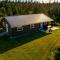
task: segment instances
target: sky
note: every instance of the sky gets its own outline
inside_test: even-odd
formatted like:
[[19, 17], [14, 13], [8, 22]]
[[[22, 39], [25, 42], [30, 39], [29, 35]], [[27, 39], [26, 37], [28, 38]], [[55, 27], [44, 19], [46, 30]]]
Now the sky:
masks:
[[[47, 3], [50, 1], [51, 3], [55, 1], [53, 0], [34, 0], [37, 1]], [[56, 3], [58, 0], [55, 0]], [[59, 1], [60, 3], [60, 0]]]
[[[42, 3], [42, 1], [45, 3], [49, 3], [49, 1], [52, 3], [55, 1], [56, 3], [58, 1], [60, 4], [60, 0], [33, 0], [33, 1], [37, 1]], [[15, 0], [10, 0], [13, 1], [17, 1]], [[22, 1], [24, 1], [22, 0], [20, 0]], [[24, 0], [25, 2], [26, 0]], [[26, 1], [30, 1], [28, 0]], [[2, 0], [0, 0], [0, 1], [1, 1]]]
[[37, 0], [37, 1], [42, 2], [42, 1], [46, 3], [48, 3], [50, 1], [50, 2], [54, 2], [55, 1], [55, 2], [59, 1], [60, 3], [60, 0]]
[[[60, 0], [33, 0], [33, 1], [37, 1], [42, 3], [42, 1], [45, 3], [49, 3], [47, 2], [51, 1], [51, 3], [55, 2], [53, 1], [58, 2], [56, 1], [60, 2]], [[23, 1], [24, 0], [22, 0], [22, 1]], [[28, 1], [30, 0], [27, 0]], [[26, 0], [25, 0], [25, 1], [26, 1]]]

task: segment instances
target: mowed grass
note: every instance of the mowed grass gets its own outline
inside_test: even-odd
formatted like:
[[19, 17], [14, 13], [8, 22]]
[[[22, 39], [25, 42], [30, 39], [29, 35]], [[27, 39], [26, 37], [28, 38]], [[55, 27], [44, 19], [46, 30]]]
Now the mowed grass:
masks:
[[41, 33], [38, 32], [28, 35], [15, 39], [3, 38], [5, 37], [0, 38], [0, 60], [47, 60], [48, 56], [49, 56], [50, 52], [54, 50], [55, 46], [60, 45], [60, 29], [54, 31], [50, 34], [45, 33], [41, 32]]

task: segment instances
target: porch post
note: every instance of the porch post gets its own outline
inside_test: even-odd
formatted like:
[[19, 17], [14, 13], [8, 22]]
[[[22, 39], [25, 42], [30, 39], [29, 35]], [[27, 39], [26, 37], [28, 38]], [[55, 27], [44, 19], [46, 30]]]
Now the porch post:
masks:
[[6, 24], [6, 32], [8, 32], [8, 24]]
[[43, 29], [43, 23], [40, 24], [41, 29]]

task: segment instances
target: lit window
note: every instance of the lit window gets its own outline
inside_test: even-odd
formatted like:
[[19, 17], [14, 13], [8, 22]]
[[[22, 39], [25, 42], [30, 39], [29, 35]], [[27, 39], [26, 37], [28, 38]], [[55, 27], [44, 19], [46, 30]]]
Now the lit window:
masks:
[[17, 31], [23, 31], [23, 27], [17, 27]]

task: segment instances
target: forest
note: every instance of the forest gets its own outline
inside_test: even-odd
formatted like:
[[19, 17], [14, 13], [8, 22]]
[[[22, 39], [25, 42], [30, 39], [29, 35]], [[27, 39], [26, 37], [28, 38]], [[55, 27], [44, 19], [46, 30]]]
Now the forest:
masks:
[[1, 1], [0, 4], [0, 17], [9, 16], [17, 15], [30, 14], [35, 14], [44, 13], [55, 20], [55, 21], [60, 23], [60, 3], [46, 3], [32, 2], [13, 2]]

